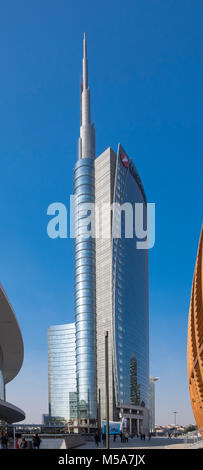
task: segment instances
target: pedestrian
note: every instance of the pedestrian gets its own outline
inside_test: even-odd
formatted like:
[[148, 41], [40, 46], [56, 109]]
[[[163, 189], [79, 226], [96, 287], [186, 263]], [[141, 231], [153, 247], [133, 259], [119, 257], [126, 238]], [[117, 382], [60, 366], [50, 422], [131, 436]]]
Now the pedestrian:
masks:
[[1, 440], [1, 445], [2, 449], [6, 449], [7, 447], [7, 443], [6, 436], [3, 431], [1, 434], [0, 442]]
[[27, 442], [25, 438], [23, 437], [20, 445], [20, 449], [26, 449], [27, 447]]
[[102, 436], [103, 446], [107, 445], [106, 444], [106, 433], [103, 433]]
[[6, 432], [3, 436], [3, 448], [6, 449], [7, 449], [8, 445], [8, 436]]
[[127, 431], [125, 434], [125, 442], [128, 442], [128, 438], [129, 436]]
[[100, 441], [99, 437], [98, 432], [96, 432], [94, 437], [96, 446], [98, 447], [99, 443], [99, 439]]
[[39, 449], [41, 440], [40, 439], [40, 438], [37, 433], [33, 435], [33, 445], [34, 449]]
[[19, 449], [19, 445], [18, 438], [16, 438], [15, 443], [14, 449]]

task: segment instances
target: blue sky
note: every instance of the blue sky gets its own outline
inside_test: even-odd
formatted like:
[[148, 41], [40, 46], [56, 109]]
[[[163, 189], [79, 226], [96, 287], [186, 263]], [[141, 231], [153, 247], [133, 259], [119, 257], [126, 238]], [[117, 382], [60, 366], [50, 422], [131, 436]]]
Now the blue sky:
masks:
[[101, 2], [89, 0], [2, 1], [0, 20], [1, 67], [0, 82], [1, 97], [0, 128], [0, 151], [1, 169], [0, 202], [1, 223], [0, 230], [0, 279], [15, 310], [24, 337], [25, 357], [23, 368], [15, 380], [7, 386], [7, 399], [26, 410], [27, 422], [40, 422], [42, 413], [47, 411], [47, 327], [52, 324], [73, 321], [73, 240], [50, 240], [45, 232], [48, 220], [46, 213], [49, 204], [58, 201], [67, 204], [72, 190], [72, 173], [77, 154], [77, 141], [79, 133], [79, 86], [81, 74], [82, 42], [83, 31], [87, 32], [90, 83], [92, 96], [92, 117], [95, 122], [97, 156], [109, 145], [116, 150], [118, 142], [122, 144], [140, 172], [149, 202], [156, 202], [156, 243], [150, 254], [150, 374], [161, 377], [156, 386], [156, 420], [158, 424], [173, 423], [173, 411], [178, 410], [177, 421], [183, 423], [194, 422], [188, 394], [186, 359], [187, 323], [191, 285], [198, 242], [202, 221], [202, 158], [203, 60], [202, 56], [203, 40], [202, 23], [203, 5], [200, 0], [141, 0], [105, 0]]

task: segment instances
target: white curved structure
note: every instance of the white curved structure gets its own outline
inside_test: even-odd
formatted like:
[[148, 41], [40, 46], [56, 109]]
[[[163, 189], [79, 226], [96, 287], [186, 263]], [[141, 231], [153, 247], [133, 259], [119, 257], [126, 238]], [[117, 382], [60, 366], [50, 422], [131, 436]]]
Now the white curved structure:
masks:
[[6, 384], [16, 377], [22, 366], [24, 355], [24, 349], [22, 336], [16, 317], [8, 299], [1, 285], [0, 286], [0, 420], [6, 421], [8, 423], [17, 422], [25, 419], [25, 413], [14, 405], [10, 403], [6, 402], [5, 393], [5, 388]]

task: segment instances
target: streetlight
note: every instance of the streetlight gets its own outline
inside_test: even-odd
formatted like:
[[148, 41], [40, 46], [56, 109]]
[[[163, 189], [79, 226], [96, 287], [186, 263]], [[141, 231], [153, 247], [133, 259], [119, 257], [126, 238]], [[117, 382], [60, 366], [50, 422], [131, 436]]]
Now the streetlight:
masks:
[[174, 416], [175, 428], [176, 426], [176, 414], [179, 412], [175, 411], [173, 412]]

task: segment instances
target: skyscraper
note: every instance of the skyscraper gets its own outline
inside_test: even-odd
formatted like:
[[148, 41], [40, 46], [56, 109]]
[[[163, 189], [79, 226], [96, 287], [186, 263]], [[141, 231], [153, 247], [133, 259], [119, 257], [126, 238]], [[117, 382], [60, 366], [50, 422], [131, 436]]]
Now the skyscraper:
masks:
[[[81, 86], [81, 118], [78, 159], [74, 169], [75, 221], [74, 260], [74, 287], [75, 309], [76, 339], [76, 375], [78, 399], [78, 418], [96, 419], [97, 413], [96, 365], [96, 286], [95, 263], [95, 239], [91, 236], [89, 237], [85, 236], [87, 221], [86, 209], [88, 204], [94, 203], [95, 199], [95, 186], [94, 169], [95, 147], [95, 135], [94, 126], [91, 122], [90, 105], [90, 90], [88, 86], [88, 67], [86, 38], [84, 34], [83, 47], [83, 78]], [[89, 226], [90, 230], [94, 227]]]
[[[109, 346], [109, 420], [124, 420], [131, 432], [147, 432], [149, 428], [149, 335], [148, 289], [148, 249], [138, 249], [134, 228], [135, 222], [133, 214], [131, 230], [128, 226], [126, 235], [126, 219], [122, 215], [125, 211], [123, 206], [130, 204], [133, 208], [137, 202], [143, 208], [143, 227], [147, 227], [147, 206], [145, 192], [137, 168], [119, 143], [117, 154], [111, 148], [107, 148], [99, 157], [95, 159], [95, 132], [90, 113], [90, 90], [88, 86], [88, 71], [86, 38], [84, 34], [83, 47], [83, 78], [81, 86], [81, 101], [80, 134], [78, 146], [78, 158], [74, 170], [74, 222], [75, 233], [74, 246], [74, 289], [75, 311], [75, 341], [77, 406], [78, 428], [85, 426], [90, 429], [97, 426], [99, 417], [101, 421], [106, 418], [105, 373], [105, 334], [108, 330]], [[121, 214], [118, 207], [122, 207]]]
[[75, 323], [67, 324], [50, 326], [48, 330], [48, 383], [49, 405], [49, 421], [56, 421], [60, 422], [67, 421], [77, 418], [77, 405], [76, 382], [76, 369], [75, 346]]
[[[109, 331], [109, 382], [110, 420], [116, 420], [120, 417], [127, 420], [129, 430], [137, 432], [141, 430], [148, 431], [149, 417], [149, 329], [148, 306], [148, 253], [146, 249], [137, 249], [135, 233], [127, 233], [131, 227], [127, 227], [126, 220], [119, 211], [118, 206], [124, 213], [137, 203], [142, 204], [143, 208], [144, 226], [147, 222], [146, 196], [137, 169], [119, 143], [117, 155], [110, 147], [95, 160], [95, 199], [97, 210], [99, 207], [99, 221], [96, 215], [96, 225], [104, 229], [105, 235], [96, 237], [96, 311], [97, 333], [97, 386], [100, 391], [101, 411], [100, 409], [101, 419], [105, 418], [106, 413], [105, 404], [105, 375], [104, 364], [105, 350], [104, 341], [105, 331]], [[110, 212], [108, 206], [113, 204]], [[116, 232], [120, 227], [120, 233]]]
[[191, 403], [195, 419], [199, 430], [203, 438], [203, 226], [202, 226], [199, 243], [193, 279], [188, 324], [188, 343], [187, 352], [188, 374], [188, 379]]
[[[78, 397], [78, 417], [97, 418], [98, 391], [100, 391], [101, 405], [100, 413], [101, 419], [105, 419], [104, 366], [104, 341], [105, 331], [109, 331], [109, 374], [110, 420], [130, 415], [129, 428], [148, 428], [149, 393], [149, 336], [148, 313], [148, 251], [136, 249], [136, 238], [125, 238], [125, 224], [122, 217], [121, 226], [121, 238], [113, 235], [119, 221], [116, 209], [109, 213], [104, 211], [102, 223], [94, 213], [97, 230], [101, 223], [106, 227], [109, 237], [98, 236], [95, 243], [94, 233], [87, 237], [87, 203], [96, 203], [97, 209], [105, 203], [112, 204], [143, 203], [144, 223], [146, 227], [147, 219], [146, 197], [140, 177], [132, 161], [120, 145], [117, 154], [109, 148], [95, 160], [95, 134], [90, 115], [90, 91], [88, 87], [88, 71], [86, 38], [84, 34], [83, 49], [83, 81], [81, 87], [81, 121], [78, 159], [74, 171], [75, 217], [75, 310], [76, 332], [76, 374]], [[92, 218], [88, 228], [93, 231]]]

